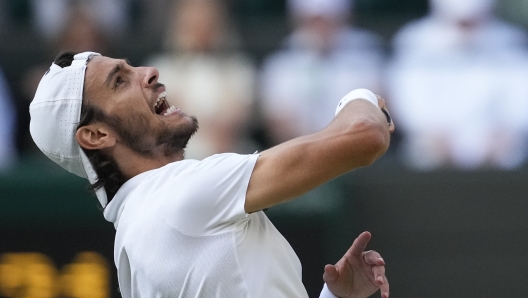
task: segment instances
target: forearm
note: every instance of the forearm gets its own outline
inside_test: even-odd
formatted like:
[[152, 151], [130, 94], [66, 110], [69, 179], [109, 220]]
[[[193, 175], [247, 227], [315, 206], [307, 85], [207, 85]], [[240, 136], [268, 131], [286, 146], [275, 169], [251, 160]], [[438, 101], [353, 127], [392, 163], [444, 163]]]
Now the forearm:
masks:
[[[358, 99], [348, 103], [321, 133], [329, 135], [338, 135], [343, 133], [350, 136], [355, 136], [361, 139], [347, 138], [343, 140], [345, 148], [342, 153], [345, 160], [352, 158], [352, 154], [357, 156], [364, 165], [368, 165], [385, 153], [389, 146], [390, 138], [389, 126], [387, 122], [387, 118], [380, 108], [367, 101], [362, 99]], [[345, 149], [357, 145], [358, 141], [366, 149], [355, 152]]]
[[306, 179], [313, 179], [314, 184], [321, 178], [320, 184], [357, 168], [369, 165], [385, 153], [389, 145], [390, 139], [389, 129], [385, 118], [380, 109], [363, 100], [358, 100], [348, 104], [333, 120], [325, 129], [314, 134], [295, 139], [280, 146], [275, 147], [284, 158], [284, 170], [298, 171], [300, 176], [306, 175]]
[[359, 167], [369, 165], [386, 151], [390, 140], [388, 126], [385, 117], [379, 108], [364, 100], [356, 100], [346, 105], [339, 115], [324, 129], [320, 132], [292, 140], [262, 152], [256, 164], [248, 190], [246, 202], [247, 211], [253, 211], [272, 206], [298, 196], [334, 178]]

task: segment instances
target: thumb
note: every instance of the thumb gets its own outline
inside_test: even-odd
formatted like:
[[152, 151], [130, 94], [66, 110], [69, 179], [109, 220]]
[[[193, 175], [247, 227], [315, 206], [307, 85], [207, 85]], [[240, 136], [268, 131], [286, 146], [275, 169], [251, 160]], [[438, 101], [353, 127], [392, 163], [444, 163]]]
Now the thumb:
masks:
[[336, 268], [332, 265], [326, 265], [324, 269], [323, 279], [326, 284], [331, 284], [335, 283], [338, 277], [338, 273]]

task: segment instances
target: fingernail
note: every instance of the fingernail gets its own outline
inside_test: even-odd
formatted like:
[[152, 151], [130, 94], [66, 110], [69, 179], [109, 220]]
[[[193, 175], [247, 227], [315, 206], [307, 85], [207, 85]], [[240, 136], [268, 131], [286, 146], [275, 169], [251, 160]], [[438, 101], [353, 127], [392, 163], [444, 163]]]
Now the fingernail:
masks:
[[383, 283], [383, 278], [384, 277], [381, 276], [377, 277], [377, 280]]
[[380, 257], [380, 258], [377, 259], [381, 261], [384, 262], [384, 259]]

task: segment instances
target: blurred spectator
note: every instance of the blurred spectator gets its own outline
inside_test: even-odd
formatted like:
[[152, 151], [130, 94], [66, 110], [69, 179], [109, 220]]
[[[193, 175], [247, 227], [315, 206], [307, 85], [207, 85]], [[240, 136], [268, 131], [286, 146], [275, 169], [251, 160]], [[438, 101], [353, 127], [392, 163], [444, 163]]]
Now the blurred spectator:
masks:
[[159, 34], [164, 32], [171, 22], [170, 16], [172, 12], [171, 8], [175, 0], [135, 0], [136, 6], [135, 5], [136, 14], [133, 25], [134, 35], [138, 34], [147, 42], [155, 44], [158, 49], [163, 40], [163, 34]]
[[34, 22], [35, 28], [49, 40], [53, 40], [66, 28], [68, 18], [64, 17], [70, 14], [71, 9], [81, 7], [83, 11], [96, 21], [96, 24], [109, 35], [113, 36], [117, 36], [125, 31], [128, 22], [129, 12], [130, 0], [31, 0], [33, 10]]
[[14, 108], [10, 91], [1, 69], [0, 70], [0, 172], [9, 168], [14, 162], [16, 156], [15, 143], [15, 120], [16, 111]]
[[380, 39], [367, 31], [348, 26], [347, 22], [351, 16], [353, 2], [348, 0], [289, 0], [288, 7], [294, 26], [293, 32], [285, 41], [281, 50], [271, 56], [264, 62], [262, 74], [262, 83], [260, 91], [263, 109], [271, 141], [276, 144], [304, 134], [312, 133], [324, 127], [333, 119], [336, 106], [340, 99], [350, 91], [356, 88], [368, 88], [379, 93], [381, 84], [380, 79], [383, 56], [382, 45]]
[[61, 30], [55, 39], [53, 46], [57, 52], [63, 50], [72, 51], [77, 53], [87, 51], [92, 51], [101, 53], [110, 57], [108, 40], [109, 40], [111, 36], [107, 35], [105, 30], [98, 26], [98, 20], [92, 16], [89, 12], [81, 7], [73, 7], [64, 18], [65, 20], [65, 25]]
[[527, 39], [523, 31], [495, 18], [493, 12], [495, 0], [431, 0], [431, 15], [409, 24], [396, 35], [394, 42], [395, 57], [388, 73], [388, 90], [391, 109], [398, 125], [405, 135], [403, 150], [409, 163], [418, 169], [432, 169], [445, 166], [452, 166], [468, 169], [483, 167], [512, 168], [520, 166], [526, 157], [527, 149], [528, 107], [528, 58], [525, 49]]
[[200, 159], [216, 153], [231, 151], [245, 151], [250, 149], [241, 149], [247, 142], [247, 131], [248, 121], [254, 95], [254, 82], [255, 72], [253, 64], [243, 55], [237, 51], [240, 42], [230, 26], [227, 11], [220, 0], [181, 0], [175, 5], [171, 19], [173, 21], [166, 41], [166, 52], [152, 58], [146, 63], [159, 69], [161, 82], [167, 85], [167, 98], [170, 103], [188, 114], [197, 116], [200, 123], [200, 128], [197, 133], [190, 141], [186, 151], [186, 157]]

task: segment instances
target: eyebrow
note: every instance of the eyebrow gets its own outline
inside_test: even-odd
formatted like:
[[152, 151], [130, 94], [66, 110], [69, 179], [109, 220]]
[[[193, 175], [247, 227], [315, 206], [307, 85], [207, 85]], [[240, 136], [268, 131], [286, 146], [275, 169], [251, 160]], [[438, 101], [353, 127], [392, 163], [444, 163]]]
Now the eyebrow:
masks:
[[[110, 87], [110, 83], [115, 75], [124, 69], [124, 63], [122, 62], [113, 67], [112, 69], [108, 74], [106, 79], [104, 83], [107, 87]], [[127, 59], [121, 59], [128, 65], [130, 65], [130, 61]]]

